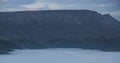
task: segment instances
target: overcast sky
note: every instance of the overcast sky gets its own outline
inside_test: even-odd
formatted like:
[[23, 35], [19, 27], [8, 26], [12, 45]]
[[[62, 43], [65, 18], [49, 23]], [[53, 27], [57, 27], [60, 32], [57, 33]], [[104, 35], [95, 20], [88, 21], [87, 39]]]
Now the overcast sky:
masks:
[[69, 10], [73, 9], [71, 10], [76, 10], [87, 9], [97, 11], [100, 13], [104, 14], [108, 13], [112, 15], [112, 16], [116, 18], [120, 21], [120, 8], [119, 6], [120, 0], [0, 0], [0, 12], [6, 12], [11, 11], [9, 12], [14, 11], [31, 11], [32, 9], [32, 11], [36, 10], [34, 11], [39, 10]]

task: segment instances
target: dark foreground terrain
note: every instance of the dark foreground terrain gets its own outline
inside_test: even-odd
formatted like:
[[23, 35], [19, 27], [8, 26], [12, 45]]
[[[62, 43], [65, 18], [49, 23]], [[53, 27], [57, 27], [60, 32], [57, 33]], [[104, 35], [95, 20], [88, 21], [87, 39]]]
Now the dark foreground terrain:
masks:
[[0, 12], [0, 54], [4, 54], [9, 52], [7, 51], [11, 51], [15, 49], [37, 49], [56, 48], [78, 48], [93, 49], [97, 49], [105, 51], [120, 51], [120, 22], [113, 18], [111, 15], [107, 14], [102, 15], [102, 14], [95, 12], [97, 11], [83, 10], [51, 10], [47, 11], [30, 11], [12, 12]]

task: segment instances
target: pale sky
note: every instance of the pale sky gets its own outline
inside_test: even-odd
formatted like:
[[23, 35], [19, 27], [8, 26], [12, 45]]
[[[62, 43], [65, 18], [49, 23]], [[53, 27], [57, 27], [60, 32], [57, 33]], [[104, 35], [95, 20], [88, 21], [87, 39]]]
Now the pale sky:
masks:
[[30, 11], [45, 10], [83, 10], [81, 9], [93, 10], [103, 14], [107, 14], [108, 13], [110, 14], [114, 17], [120, 21], [120, 8], [119, 6], [120, 0], [0, 0], [0, 12], [4, 12], [19, 11]]

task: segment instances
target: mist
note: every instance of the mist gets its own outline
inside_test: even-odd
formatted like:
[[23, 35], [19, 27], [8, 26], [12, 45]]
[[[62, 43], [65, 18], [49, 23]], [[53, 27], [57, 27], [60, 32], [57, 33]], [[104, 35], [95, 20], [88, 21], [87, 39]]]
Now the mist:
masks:
[[32, 50], [28, 49], [26, 50], [16, 50], [12, 52], [9, 53], [11, 54], [4, 55], [0, 55], [0, 63], [120, 63], [120, 52], [106, 52], [95, 50], [78, 49], [38, 49]]

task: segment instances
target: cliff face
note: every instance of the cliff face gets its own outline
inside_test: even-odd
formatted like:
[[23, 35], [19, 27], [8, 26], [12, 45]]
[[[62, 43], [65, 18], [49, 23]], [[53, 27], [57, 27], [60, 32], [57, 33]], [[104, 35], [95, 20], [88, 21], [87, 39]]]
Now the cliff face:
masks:
[[[107, 44], [111, 44], [107, 42], [113, 41], [111, 42], [115, 44], [119, 44], [120, 40], [119, 41], [120, 36], [120, 22], [118, 21], [108, 14], [102, 15], [101, 14], [96, 12], [97, 11], [83, 10], [52, 10], [50, 11], [32, 11], [14, 12], [1, 12], [0, 15], [0, 33], [1, 37], [5, 36], [6, 37], [14, 38], [18, 37], [21, 38], [25, 38], [25, 40], [27, 40], [34, 41], [30, 43], [32, 43], [36, 42], [40, 44], [45, 45], [45, 49], [47, 46], [47, 48], [55, 46], [64, 47], [78, 47], [91, 48], [89, 47], [83, 47], [85, 46], [85, 42], [89, 44], [89, 43], [93, 43], [95, 45], [99, 45], [102, 46], [101, 41], [106, 43]], [[109, 47], [113, 47], [113, 50], [115, 46], [116, 45], [112, 46], [112, 45], [108, 47], [109, 50]], [[101, 44], [94, 43], [95, 42], [99, 42]], [[95, 47], [90, 47], [93, 48], [97, 48]], [[89, 45], [92, 46], [94, 46], [93, 45]], [[17, 42], [19, 41], [14, 41]], [[24, 42], [26, 41], [21, 41]], [[80, 44], [82, 43], [83, 45]], [[28, 48], [27, 46], [26, 48]], [[73, 44], [75, 45], [72, 45]]]

